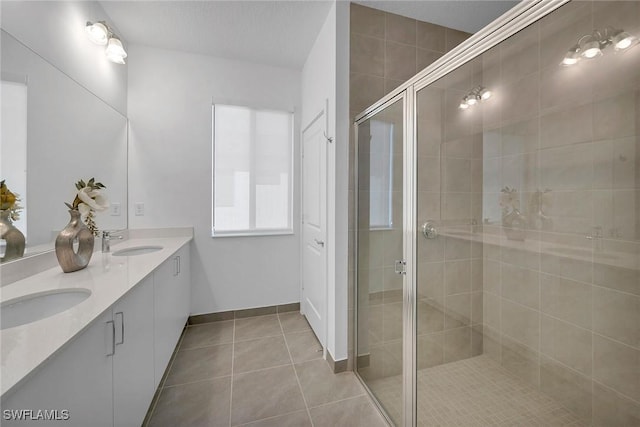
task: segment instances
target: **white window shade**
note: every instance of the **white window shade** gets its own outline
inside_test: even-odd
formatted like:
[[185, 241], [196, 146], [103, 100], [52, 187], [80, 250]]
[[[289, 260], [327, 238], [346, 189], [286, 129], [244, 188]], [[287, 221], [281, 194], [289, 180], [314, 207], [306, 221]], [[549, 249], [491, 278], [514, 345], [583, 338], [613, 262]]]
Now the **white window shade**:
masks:
[[369, 208], [370, 216], [370, 229], [387, 229], [392, 228], [393, 224], [392, 220], [393, 216], [392, 208], [393, 170], [393, 136], [394, 128], [393, 124], [377, 120], [370, 120], [370, 127], [370, 204]]
[[213, 108], [213, 207], [212, 236], [231, 235], [284, 234], [292, 232], [291, 218], [292, 206], [292, 161], [293, 139], [293, 115], [289, 112], [258, 110], [242, 107], [216, 104]]

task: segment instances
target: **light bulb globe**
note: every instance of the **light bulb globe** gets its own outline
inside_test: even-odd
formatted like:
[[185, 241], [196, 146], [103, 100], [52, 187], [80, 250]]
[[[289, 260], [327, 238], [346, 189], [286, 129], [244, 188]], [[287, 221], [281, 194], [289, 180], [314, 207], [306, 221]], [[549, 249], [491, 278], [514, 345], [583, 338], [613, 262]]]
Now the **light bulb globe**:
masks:
[[89, 39], [94, 43], [100, 45], [106, 45], [108, 41], [108, 35], [109, 31], [105, 24], [100, 22], [92, 23], [87, 21], [85, 28]]
[[613, 37], [612, 42], [616, 51], [625, 50], [638, 43], [638, 39], [628, 33], [623, 31]]

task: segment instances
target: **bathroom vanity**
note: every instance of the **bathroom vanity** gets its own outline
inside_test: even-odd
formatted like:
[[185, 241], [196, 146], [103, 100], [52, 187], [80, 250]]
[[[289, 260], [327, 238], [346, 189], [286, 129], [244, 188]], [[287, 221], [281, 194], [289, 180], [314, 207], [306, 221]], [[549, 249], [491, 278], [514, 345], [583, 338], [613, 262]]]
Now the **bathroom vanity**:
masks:
[[[71, 307], [47, 317], [1, 330], [2, 426], [53, 425], [76, 426], [130, 426], [141, 425], [156, 389], [163, 375], [189, 315], [190, 299], [190, 240], [190, 235], [155, 238], [133, 238], [115, 246], [112, 253], [95, 252], [87, 269], [67, 275], [56, 267], [2, 287], [2, 304], [36, 295], [41, 296], [58, 295], [60, 300], [51, 299], [51, 304], [58, 304], [67, 295], [83, 294], [88, 296]], [[50, 416], [55, 421], [9, 421], [7, 410], [33, 410], [27, 417]], [[37, 317], [39, 313], [27, 313], [27, 317]], [[160, 247], [154, 251], [139, 248]], [[53, 412], [37, 413], [38, 409]]]

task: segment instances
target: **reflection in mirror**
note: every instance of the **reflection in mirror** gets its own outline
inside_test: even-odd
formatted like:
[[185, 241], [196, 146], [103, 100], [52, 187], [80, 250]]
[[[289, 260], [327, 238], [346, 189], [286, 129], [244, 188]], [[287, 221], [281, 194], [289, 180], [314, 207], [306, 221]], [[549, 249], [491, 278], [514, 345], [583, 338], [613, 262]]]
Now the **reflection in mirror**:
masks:
[[93, 177], [107, 186], [106, 195], [112, 205], [120, 205], [116, 208], [97, 213], [96, 223], [101, 230], [126, 228], [127, 162], [127, 118], [32, 51], [3, 30], [1, 37], [2, 98], [1, 103], [0, 179], [5, 180], [9, 190], [20, 195], [20, 218], [12, 224], [25, 235], [28, 255], [52, 249], [55, 236], [67, 224], [69, 217], [64, 203], [75, 198], [75, 182]]

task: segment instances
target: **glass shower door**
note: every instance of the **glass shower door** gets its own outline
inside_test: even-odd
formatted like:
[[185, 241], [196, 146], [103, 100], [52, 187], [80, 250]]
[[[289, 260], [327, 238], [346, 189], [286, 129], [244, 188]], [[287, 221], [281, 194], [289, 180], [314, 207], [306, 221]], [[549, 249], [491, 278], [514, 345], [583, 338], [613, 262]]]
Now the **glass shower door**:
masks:
[[576, 1], [564, 5], [438, 79], [415, 83], [417, 168], [416, 343], [417, 425], [489, 425], [640, 426], [640, 43], [640, 2]]
[[357, 132], [357, 269], [356, 290], [357, 294], [356, 371], [395, 425], [402, 425], [403, 357], [403, 288], [405, 277], [402, 273], [403, 247], [403, 172], [404, 97], [391, 102], [381, 110], [359, 121]]

